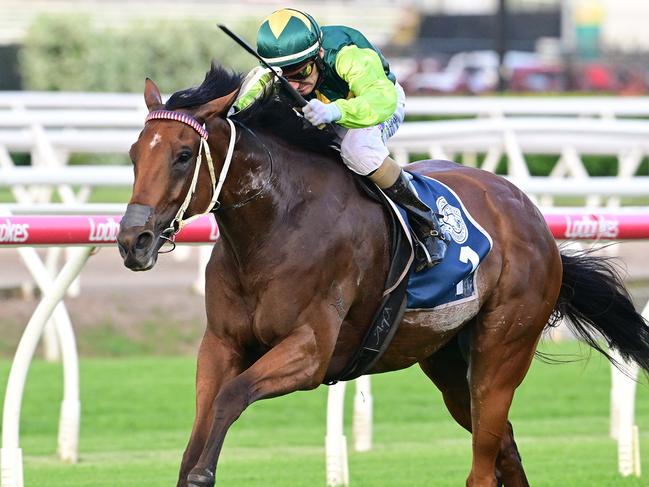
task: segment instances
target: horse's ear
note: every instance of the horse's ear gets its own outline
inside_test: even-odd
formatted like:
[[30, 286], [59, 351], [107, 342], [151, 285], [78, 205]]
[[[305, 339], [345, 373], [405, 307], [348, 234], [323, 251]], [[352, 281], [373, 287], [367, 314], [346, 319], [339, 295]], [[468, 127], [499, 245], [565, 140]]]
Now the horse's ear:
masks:
[[199, 107], [194, 114], [195, 117], [204, 121], [215, 115], [220, 115], [228, 110], [234, 101], [239, 90], [238, 88], [231, 93], [211, 101]]
[[160, 92], [157, 86], [150, 78], [146, 78], [144, 95], [145, 101], [147, 108], [151, 111], [158, 109], [162, 106], [162, 102]]

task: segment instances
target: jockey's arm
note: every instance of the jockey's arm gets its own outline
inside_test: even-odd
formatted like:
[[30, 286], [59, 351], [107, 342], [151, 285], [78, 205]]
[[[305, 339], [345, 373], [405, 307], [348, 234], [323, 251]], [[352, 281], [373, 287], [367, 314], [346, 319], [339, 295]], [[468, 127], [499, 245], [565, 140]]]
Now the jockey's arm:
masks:
[[385, 73], [380, 58], [374, 50], [368, 48], [364, 49], [352, 45], [344, 47], [337, 55], [335, 63], [336, 72], [349, 86], [353, 97], [346, 99], [339, 99], [334, 102], [341, 111], [341, 118], [335, 123], [348, 128], [360, 128], [374, 126], [386, 120], [393, 115], [397, 105], [397, 92], [394, 84]]
[[[239, 111], [244, 109], [251, 105], [256, 100], [262, 96], [264, 92], [272, 86], [276, 79], [270, 70], [261, 66], [256, 66], [248, 73], [242, 82], [239, 93], [233, 105], [234, 111]], [[281, 68], [275, 68], [277, 72], [281, 75]]]

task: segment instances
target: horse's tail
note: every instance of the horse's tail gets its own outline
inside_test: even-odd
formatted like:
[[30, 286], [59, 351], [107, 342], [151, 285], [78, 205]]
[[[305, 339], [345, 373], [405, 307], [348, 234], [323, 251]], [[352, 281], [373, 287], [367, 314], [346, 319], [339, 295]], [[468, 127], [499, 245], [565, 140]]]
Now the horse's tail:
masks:
[[649, 371], [649, 323], [635, 310], [634, 306], [615, 265], [610, 258], [593, 255], [588, 251], [567, 255], [562, 254], [563, 274], [562, 285], [555, 311], [568, 318], [568, 324], [575, 334], [608, 358], [612, 363], [619, 365], [603, 347], [600, 343], [601, 337], [605, 339], [609, 347], [617, 349], [625, 360], [633, 360], [646, 371]]

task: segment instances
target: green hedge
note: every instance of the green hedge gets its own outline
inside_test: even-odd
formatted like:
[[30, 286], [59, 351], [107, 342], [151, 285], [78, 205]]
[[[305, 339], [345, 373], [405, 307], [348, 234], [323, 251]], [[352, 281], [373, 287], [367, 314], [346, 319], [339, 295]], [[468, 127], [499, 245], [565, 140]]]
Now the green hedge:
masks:
[[[215, 19], [200, 21], [190, 19], [136, 20], [118, 29], [99, 29], [90, 16], [60, 16], [48, 14], [39, 16], [30, 24], [19, 59], [25, 90], [142, 92], [146, 76], [152, 78], [163, 92], [171, 92], [200, 83], [213, 60], [237, 71], [245, 72], [257, 62], [217, 29]], [[254, 39], [258, 18], [231, 27], [248, 41]]]

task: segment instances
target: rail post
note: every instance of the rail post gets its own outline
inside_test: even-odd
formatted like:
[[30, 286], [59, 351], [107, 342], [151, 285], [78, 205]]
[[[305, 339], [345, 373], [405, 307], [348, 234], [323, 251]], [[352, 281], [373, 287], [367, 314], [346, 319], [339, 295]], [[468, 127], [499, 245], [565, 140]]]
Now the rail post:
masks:
[[[27, 326], [19, 343], [10, 372], [6, 390], [3, 411], [2, 447], [0, 453], [1, 487], [23, 487], [22, 451], [19, 446], [19, 430], [21, 405], [25, 382], [30, 363], [46, 322], [62, 298], [71, 282], [76, 278], [88, 259], [93, 247], [81, 247], [76, 250], [70, 261], [66, 263], [48, 291], [38, 305]], [[65, 454], [70, 454], [69, 448], [75, 449], [69, 460], [76, 460], [76, 447], [78, 436], [79, 413], [80, 409], [78, 397], [78, 369], [73, 372], [76, 376], [77, 398], [70, 398], [62, 404], [61, 417], [66, 429], [63, 437], [59, 436], [59, 451], [61, 451], [61, 440], [68, 442]]]

